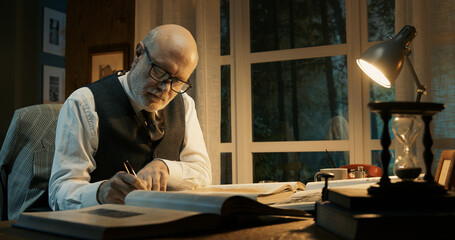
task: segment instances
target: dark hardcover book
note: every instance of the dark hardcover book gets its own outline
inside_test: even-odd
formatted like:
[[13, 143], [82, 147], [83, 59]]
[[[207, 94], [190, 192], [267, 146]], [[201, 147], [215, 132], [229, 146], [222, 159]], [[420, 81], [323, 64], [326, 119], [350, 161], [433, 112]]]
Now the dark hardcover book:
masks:
[[430, 210], [438, 210], [455, 211], [455, 192], [450, 191], [443, 195], [420, 194], [406, 195], [396, 195], [392, 194], [384, 196], [373, 196], [368, 194], [367, 189], [337, 188], [337, 189], [328, 189], [328, 200], [332, 203], [351, 210]]
[[18, 221], [12, 226], [72, 237], [86, 239], [132, 239], [172, 235], [193, 232], [208, 231], [222, 227], [226, 223], [234, 223], [245, 219], [253, 220], [262, 216], [295, 216], [300, 217], [309, 216], [306, 212], [293, 209], [274, 208], [260, 203], [255, 200], [234, 194], [218, 193], [204, 194], [200, 193], [143, 191], [138, 190], [128, 194], [125, 200], [125, 205], [113, 204], [106, 204], [82, 209], [50, 212], [25, 212], [21, 214]]
[[453, 239], [454, 235], [451, 229], [455, 221], [455, 212], [426, 210], [399, 210], [377, 211], [354, 211], [341, 207], [329, 202], [318, 202], [316, 205], [316, 213], [315, 222], [321, 227], [345, 239], [436, 239]]

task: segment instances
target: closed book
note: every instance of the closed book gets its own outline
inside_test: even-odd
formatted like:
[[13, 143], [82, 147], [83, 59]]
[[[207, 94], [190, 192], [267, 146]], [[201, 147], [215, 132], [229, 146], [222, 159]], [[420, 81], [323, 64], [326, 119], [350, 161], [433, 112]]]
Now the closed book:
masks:
[[350, 210], [327, 201], [317, 203], [315, 221], [317, 225], [345, 239], [446, 239], [453, 239], [453, 235], [451, 228], [455, 220], [455, 212], [445, 211], [441, 210], [437, 211], [433, 210], [379, 210], [381, 211], [368, 210], [364, 211], [360, 210]]
[[428, 194], [396, 195], [392, 194], [381, 196], [373, 196], [367, 193], [367, 189], [345, 188], [334, 188], [332, 189], [328, 188], [328, 200], [333, 203], [345, 208], [352, 210], [413, 210], [417, 209], [422, 210], [438, 210], [455, 211], [455, 192], [449, 191], [445, 194], [440, 194], [434, 195]]

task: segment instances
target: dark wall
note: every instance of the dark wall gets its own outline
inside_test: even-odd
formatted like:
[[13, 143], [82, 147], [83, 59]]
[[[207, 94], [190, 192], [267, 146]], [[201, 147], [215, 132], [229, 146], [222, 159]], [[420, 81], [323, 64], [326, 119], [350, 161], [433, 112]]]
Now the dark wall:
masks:
[[10, 123], [13, 114], [16, 109], [27, 106], [42, 103], [42, 66], [45, 64], [65, 68], [65, 62], [64, 57], [52, 55], [42, 52], [42, 39], [43, 11], [44, 7], [48, 7], [64, 13], [66, 10], [66, 1], [56, 0], [42, 0], [38, 1], [16, 0], [14, 1], [4, 1], [0, 10], [0, 28], [2, 32], [0, 39], [0, 70], [2, 74], [0, 82], [0, 144], [2, 144]]
[[134, 41], [135, 1], [127, 0], [93, 1], [91, 0], [67, 0], [67, 32], [66, 55], [67, 66], [66, 71], [66, 97], [76, 89], [90, 83], [90, 50], [94, 48], [97, 49], [113, 49], [124, 43], [128, 46], [127, 62], [129, 67], [132, 60], [132, 52]]
[[[65, 94], [67, 98], [76, 89], [85, 85], [90, 82], [89, 73], [90, 69], [89, 48], [100, 46], [117, 46], [122, 43], [126, 43], [130, 50], [127, 57], [128, 63], [132, 61], [132, 49], [134, 42], [134, 25], [135, 1], [129, 0], [94, 1], [88, 0], [42, 0], [38, 1], [17, 0], [13, 1], [4, 1], [0, 10], [0, 26], [2, 30], [0, 37], [0, 67], [2, 75], [0, 82], [0, 146], [2, 144], [15, 110], [22, 107], [42, 103], [42, 65], [48, 65], [66, 68]], [[42, 52], [42, 35], [43, 7], [48, 7], [67, 14], [66, 33], [66, 46], [65, 57], [58, 56]]]

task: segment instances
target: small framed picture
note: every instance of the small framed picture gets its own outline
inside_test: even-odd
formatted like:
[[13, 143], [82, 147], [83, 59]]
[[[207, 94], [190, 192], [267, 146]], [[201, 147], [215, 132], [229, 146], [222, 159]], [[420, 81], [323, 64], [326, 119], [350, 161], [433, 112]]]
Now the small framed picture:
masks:
[[441, 156], [436, 173], [435, 177], [435, 181], [440, 184], [444, 186], [446, 189], [451, 190], [455, 190], [455, 150], [446, 150], [442, 151]]
[[89, 49], [90, 55], [90, 70], [91, 76], [90, 78], [92, 83], [100, 79], [113, 74], [121, 70], [127, 70], [128, 66], [128, 61], [129, 47], [128, 43], [115, 46], [102, 46], [94, 47]]
[[63, 68], [56, 67], [45, 65], [43, 67], [43, 103], [47, 104], [50, 103], [63, 103], [65, 100], [65, 69]]
[[61, 56], [65, 56], [65, 41], [66, 19], [66, 14], [49, 8], [44, 7], [43, 28], [43, 52], [44, 52]]

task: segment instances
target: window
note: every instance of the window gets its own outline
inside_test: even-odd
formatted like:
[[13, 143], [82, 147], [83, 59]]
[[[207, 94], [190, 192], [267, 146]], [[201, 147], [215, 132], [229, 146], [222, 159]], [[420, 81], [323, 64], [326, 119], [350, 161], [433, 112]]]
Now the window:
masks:
[[[267, 0], [220, 0], [221, 106], [221, 141], [220, 145], [222, 181], [228, 183], [256, 182], [261, 180], [284, 181], [311, 181], [314, 175], [320, 168], [340, 166], [350, 163], [366, 163], [381, 164], [375, 157], [381, 148], [379, 141], [382, 124], [367, 108], [369, 100], [394, 100], [394, 91], [380, 89], [363, 76], [355, 64], [355, 59], [370, 46], [394, 34], [394, 1], [364, 0], [353, 1], [335, 0], [330, 1], [294, 0], [281, 1]], [[232, 180], [228, 177], [230, 170]]]

